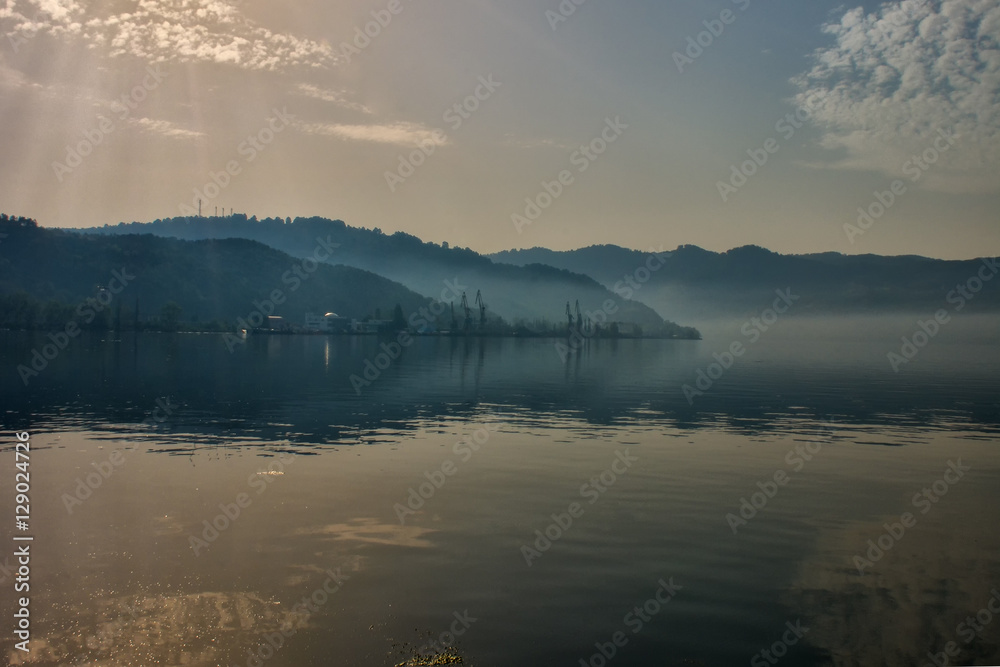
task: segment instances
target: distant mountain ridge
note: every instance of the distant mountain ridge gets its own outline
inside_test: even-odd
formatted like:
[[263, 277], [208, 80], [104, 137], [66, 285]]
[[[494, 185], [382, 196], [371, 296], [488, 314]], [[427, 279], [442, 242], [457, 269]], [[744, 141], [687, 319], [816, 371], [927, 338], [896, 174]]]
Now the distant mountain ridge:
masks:
[[[994, 285], [988, 278], [974, 294], [967, 286], [975, 287], [981, 270], [988, 275], [996, 274], [992, 258], [954, 261], [912, 256], [845, 255], [832, 252], [802, 255], [782, 255], [757, 246], [746, 246], [719, 253], [688, 244], [668, 252], [662, 267], [650, 272], [647, 280], [636, 289], [630, 288], [624, 277], [633, 276], [649, 253], [610, 245], [598, 245], [571, 251], [554, 251], [543, 248], [504, 251], [490, 255], [495, 261], [513, 264], [542, 263], [588, 275], [611, 289], [620, 291], [661, 311], [667, 310], [688, 321], [708, 318], [740, 317], [764, 306], [775, 290], [789, 288], [801, 298], [790, 312], [794, 315], [827, 315], [902, 312], [932, 313], [941, 308], [957, 307], [962, 301], [970, 312], [1000, 312], [1000, 279]], [[970, 298], [962, 297], [959, 285], [969, 291]]]

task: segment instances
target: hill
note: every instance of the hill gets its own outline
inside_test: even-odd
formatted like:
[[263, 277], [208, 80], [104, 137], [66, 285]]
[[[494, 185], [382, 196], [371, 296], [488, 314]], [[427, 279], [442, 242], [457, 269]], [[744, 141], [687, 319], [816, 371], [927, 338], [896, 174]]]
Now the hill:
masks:
[[428, 299], [380, 276], [352, 267], [306, 262], [254, 241], [239, 239], [188, 241], [145, 235], [101, 236], [39, 227], [31, 222], [0, 222], [0, 233], [5, 234], [0, 247], [0, 326], [28, 327], [32, 317], [63, 325], [85, 303], [103, 319], [120, 306], [126, 312], [122, 319], [130, 323], [137, 303], [142, 318], [159, 317], [165, 307], [173, 301], [173, 315], [184, 321], [200, 323], [218, 322], [218, 328], [227, 328], [241, 318], [248, 319], [255, 310], [270, 315], [268, 301], [274, 303], [274, 312], [296, 325], [303, 324], [305, 312], [329, 312], [360, 319], [374, 314], [377, 308], [387, 320], [398, 304], [408, 314], [428, 305]]
[[646, 333], [692, 337], [698, 333], [667, 321], [645, 304], [616, 295], [589, 276], [532, 262], [518, 266], [496, 262], [471, 250], [425, 242], [414, 236], [400, 232], [388, 236], [376, 228], [371, 230], [348, 226], [342, 221], [315, 217], [290, 219], [272, 218], [259, 220], [239, 214], [233, 216], [176, 218], [143, 223], [123, 223], [85, 230], [103, 236], [142, 233], [188, 240], [240, 238], [258, 241], [296, 257], [307, 257], [314, 251], [317, 238], [327, 238], [340, 246], [330, 261], [370, 271], [400, 283], [430, 298], [451, 302], [454, 291], [465, 292], [471, 305], [480, 290], [490, 310], [511, 323], [531, 328], [566, 323], [565, 305], [579, 303], [582, 311], [600, 321], [602, 313], [609, 320], [641, 325]]
[[[585, 273], [611, 289], [616, 289], [661, 311], [689, 320], [750, 316], [770, 304], [776, 289], [790, 288], [799, 298], [791, 312], [795, 315], [823, 315], [917, 313], [926, 316], [942, 308], [952, 309], [964, 300], [969, 312], [1000, 312], [1000, 286], [988, 282], [968, 300], [957, 290], [971, 281], [974, 288], [980, 268], [995, 274], [988, 260], [944, 261], [915, 256], [844, 255], [837, 253], [783, 255], [752, 245], [717, 254], [689, 244], [665, 254], [663, 265], [647, 274], [639, 272], [646, 280], [640, 283], [634, 273], [648, 254], [607, 244], [562, 252], [539, 248], [505, 251], [490, 256], [496, 261], [518, 265], [542, 262], [561, 269]], [[628, 277], [639, 287], [629, 287]]]

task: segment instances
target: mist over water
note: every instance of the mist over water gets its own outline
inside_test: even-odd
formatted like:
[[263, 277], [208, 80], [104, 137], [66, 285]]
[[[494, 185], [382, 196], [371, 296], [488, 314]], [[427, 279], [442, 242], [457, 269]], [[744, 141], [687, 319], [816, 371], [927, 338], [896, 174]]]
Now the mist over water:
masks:
[[[6, 425], [25, 424], [24, 420], [65, 420], [94, 427], [142, 422], [161, 396], [185, 407], [162, 430], [209, 437], [220, 422], [228, 425], [227, 435], [279, 439], [315, 444], [353, 441], [359, 432], [391, 424], [406, 430], [418, 419], [467, 416], [485, 405], [501, 406], [510, 420], [575, 417], [594, 424], [641, 423], [696, 428], [718, 427], [737, 429], [752, 421], [756, 429], [781, 431], [805, 415], [892, 426], [920, 418], [940, 427], [962, 414], [988, 428], [998, 423], [995, 377], [1000, 361], [995, 352], [1000, 320], [986, 316], [953, 320], [896, 371], [889, 360], [928, 318], [917, 315], [880, 318], [784, 318], [769, 326], [747, 320], [705, 321], [702, 341], [638, 340], [591, 340], [580, 346], [564, 339], [418, 337], [394, 359], [385, 353], [394, 338], [330, 336], [253, 336], [231, 354], [218, 335], [86, 335], [56, 358], [26, 391], [14, 373], [3, 377]], [[12, 367], [30, 361], [32, 351], [48, 342], [44, 335], [5, 333], [3, 354]], [[700, 390], [690, 401], [683, 391], [684, 385]], [[734, 342], [740, 344], [743, 354], [729, 358]]]

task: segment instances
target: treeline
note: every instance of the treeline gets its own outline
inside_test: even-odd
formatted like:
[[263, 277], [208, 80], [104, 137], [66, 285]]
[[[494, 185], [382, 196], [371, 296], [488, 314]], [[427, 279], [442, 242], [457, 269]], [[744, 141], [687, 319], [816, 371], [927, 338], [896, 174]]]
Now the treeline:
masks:
[[220, 320], [210, 322], [184, 321], [180, 306], [171, 301], [154, 314], [139, 316], [138, 304], [126, 305], [122, 301], [105, 306], [94, 297], [74, 304], [52, 299], [43, 301], [24, 291], [0, 294], [0, 329], [36, 331], [57, 331], [65, 329], [69, 323], [74, 322], [83, 331], [158, 331], [165, 332], [188, 331], [218, 332], [232, 330], [233, 324]]
[[37, 228], [38, 224], [36, 220], [22, 216], [11, 216], [5, 213], [0, 213], [0, 228], [8, 227], [25, 228]]
[[572, 338], [595, 339], [654, 338], [701, 340], [701, 334], [696, 328], [681, 326], [669, 321], [665, 322], [661, 325], [641, 325], [614, 321], [603, 324], [587, 322], [581, 327], [563, 322], [554, 323], [545, 319], [526, 320], [518, 318], [510, 330], [517, 335], [528, 337], [533, 336], [551, 337], [556, 336], [566, 336]]

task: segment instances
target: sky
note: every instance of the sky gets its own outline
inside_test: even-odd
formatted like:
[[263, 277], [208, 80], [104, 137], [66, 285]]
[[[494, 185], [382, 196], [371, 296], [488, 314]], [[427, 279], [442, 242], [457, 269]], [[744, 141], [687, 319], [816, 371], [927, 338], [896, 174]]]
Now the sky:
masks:
[[996, 0], [910, 0], [843, 4], [821, 0], [504, 0], [283, 0], [0, 0], [0, 211], [36, 218], [44, 227], [84, 227], [195, 214], [234, 210], [259, 217], [320, 216], [486, 252], [540, 246], [563, 250], [607, 243], [646, 250], [693, 244], [718, 252], [753, 243], [783, 253], [915, 254], [952, 259], [997, 255], [1000, 246], [1000, 3]]

